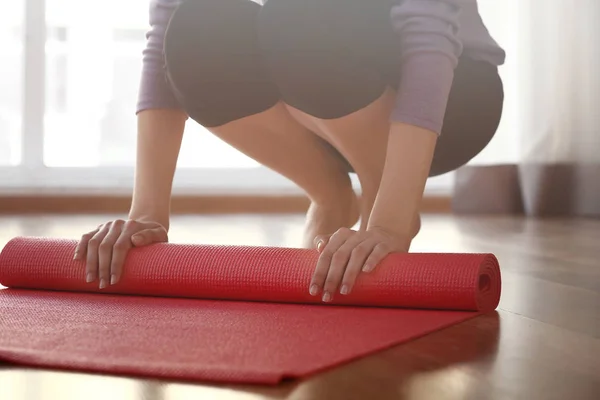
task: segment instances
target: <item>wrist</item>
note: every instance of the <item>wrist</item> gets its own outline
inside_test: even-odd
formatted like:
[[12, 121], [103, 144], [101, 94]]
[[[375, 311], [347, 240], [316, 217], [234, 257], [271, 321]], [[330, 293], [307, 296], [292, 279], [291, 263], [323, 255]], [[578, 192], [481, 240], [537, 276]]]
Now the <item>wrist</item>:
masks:
[[421, 226], [421, 220], [419, 212], [415, 211], [411, 219], [406, 221], [403, 223], [397, 223], [393, 225], [383, 219], [371, 218], [366, 229], [370, 231], [374, 230], [382, 232], [387, 235], [394, 238], [399, 241], [410, 244], [413, 238], [419, 233]]
[[386, 238], [387, 242], [392, 244], [392, 247], [398, 251], [404, 252], [408, 252], [410, 248], [412, 240], [414, 236], [409, 234], [395, 232], [385, 227], [372, 225], [367, 228], [368, 232], [374, 233], [376, 232], [378, 236], [382, 236]]
[[143, 212], [133, 210], [128, 214], [128, 219], [143, 222], [152, 222], [157, 223], [164, 227], [168, 232], [170, 222], [168, 214], [161, 213]]
[[414, 236], [413, 232], [414, 230], [413, 226], [414, 216], [419, 214], [416, 212], [412, 212], [405, 209], [400, 213], [391, 217], [383, 213], [379, 213], [374, 209], [369, 219], [367, 230], [376, 230], [381, 231], [400, 240], [410, 240]]

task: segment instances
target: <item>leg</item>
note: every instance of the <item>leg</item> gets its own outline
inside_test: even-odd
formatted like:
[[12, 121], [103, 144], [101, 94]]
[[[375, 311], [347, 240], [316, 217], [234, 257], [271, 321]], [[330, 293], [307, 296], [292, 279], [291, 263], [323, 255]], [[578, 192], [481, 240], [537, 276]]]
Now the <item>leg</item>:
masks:
[[335, 155], [318, 136], [294, 119], [280, 100], [278, 90], [265, 73], [255, 41], [255, 18], [260, 9], [259, 4], [241, 0], [204, 0], [186, 2], [173, 14], [165, 40], [165, 51], [169, 78], [176, 94], [192, 118], [238, 150], [291, 180], [304, 190], [312, 202], [308, 215], [304, 245], [312, 247], [312, 240], [316, 235], [330, 233], [342, 226], [353, 227], [358, 217], [358, 206], [343, 159]]
[[[389, 118], [395, 99], [395, 93], [391, 88], [387, 88], [380, 97], [366, 106], [343, 117], [332, 119], [323, 119], [315, 117], [288, 105], [291, 114], [300, 122], [307, 125], [316, 125], [318, 133], [335, 145], [338, 150], [348, 161], [358, 176], [362, 188], [361, 211], [361, 229], [366, 229], [379, 187], [383, 171], [387, 147], [387, 143], [390, 126]], [[420, 216], [416, 214], [413, 226], [413, 236], [416, 236], [420, 228]]]
[[321, 139], [294, 119], [282, 103], [277, 103], [275, 106], [263, 112], [236, 120], [221, 126], [210, 128], [211, 132], [243, 153], [291, 180], [306, 192], [312, 203], [308, 211], [303, 242], [304, 247], [314, 247], [313, 240], [317, 235], [332, 233], [341, 227], [351, 228], [358, 220], [358, 202], [343, 160], [326, 147]]
[[301, 2], [280, 0], [275, 2], [268, 2], [261, 14], [259, 36], [269, 70], [291, 114], [303, 125], [310, 128], [334, 146], [349, 163], [359, 179], [362, 189], [361, 228], [366, 228], [382, 175], [390, 125], [389, 120], [395, 97], [395, 91], [388, 83], [389, 77], [384, 73], [395, 60], [388, 55], [381, 56], [375, 49], [382, 48], [386, 50], [393, 47], [388, 9], [362, 1], [312, 0]]
[[[348, 160], [361, 182], [364, 202], [361, 211], [361, 228], [366, 227], [381, 178], [388, 137], [390, 116], [395, 99], [395, 91], [400, 81], [401, 64], [398, 58], [397, 37], [389, 21], [390, 10], [395, 0], [382, 0], [376, 3], [359, 0], [279, 0], [267, 3], [261, 14], [259, 38], [270, 73], [291, 113], [298, 121], [312, 129], [329, 142]], [[502, 111], [503, 95], [502, 84], [496, 67], [485, 63], [462, 58], [455, 72], [454, 84], [450, 94], [442, 134], [438, 142], [430, 172], [431, 176], [447, 173], [465, 164], [483, 150], [496, 132]], [[418, 233], [420, 221], [416, 214], [413, 232]]]
[[340, 118], [326, 120], [315, 117], [291, 106], [287, 106], [293, 116], [303, 124], [316, 126], [316, 132], [335, 146], [338, 151], [345, 157], [358, 177], [362, 189], [361, 208], [361, 229], [366, 229], [371, 211], [378, 191], [383, 170], [387, 146], [389, 127], [389, 117], [394, 97], [394, 92], [388, 89], [376, 100], [359, 110]]

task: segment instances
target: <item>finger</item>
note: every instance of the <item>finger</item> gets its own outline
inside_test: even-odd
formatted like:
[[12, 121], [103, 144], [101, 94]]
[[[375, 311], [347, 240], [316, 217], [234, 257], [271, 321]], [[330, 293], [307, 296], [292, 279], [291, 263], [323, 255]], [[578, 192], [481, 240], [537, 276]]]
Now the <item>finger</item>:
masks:
[[[346, 241], [353, 233], [353, 231], [347, 228], [342, 228], [332, 235], [327, 244], [321, 252], [317, 265], [310, 284], [310, 292], [313, 296], [318, 294], [321, 290], [325, 282], [334, 254]], [[323, 293], [324, 301], [328, 301], [328, 296], [331, 297], [331, 293]]]
[[135, 234], [131, 237], [131, 241], [133, 245], [137, 247], [142, 246], [148, 245], [153, 243], [166, 242], [168, 241], [168, 236], [166, 230], [162, 228], [154, 228], [141, 231]]
[[355, 282], [362, 268], [370, 255], [379, 242], [375, 239], [370, 239], [372, 240], [363, 241], [353, 249], [344, 274], [340, 291], [340, 293], [346, 295], [351, 292], [355, 284]]
[[326, 246], [332, 235], [330, 234], [328, 235], [319, 235], [314, 239], [314, 243], [315, 247], [319, 253], [321, 253], [325, 246]]
[[132, 221], [126, 225], [127, 227], [123, 232], [113, 247], [112, 259], [110, 268], [111, 280], [110, 284], [113, 285], [117, 283], [121, 278], [127, 254], [133, 246], [139, 247], [158, 242], [167, 242], [168, 238], [167, 231], [163, 228], [156, 228], [143, 230], [134, 234], [132, 237], [130, 233], [132, 229], [138, 229], [136, 223]]
[[368, 273], [374, 271], [381, 261], [390, 254], [390, 250], [389, 246], [383, 243], [379, 243], [373, 250], [365, 262], [363, 266], [362, 271]]
[[[364, 238], [358, 235], [353, 235], [341, 246], [338, 249], [333, 256], [326, 280], [324, 285], [323, 292], [324, 292], [323, 301], [330, 301], [333, 299], [333, 295], [339, 288], [352, 254], [356, 248], [362, 245]], [[324, 298], [329, 294], [328, 299]]]
[[103, 289], [108, 285], [110, 278], [110, 272], [113, 249], [114, 245], [122, 233], [124, 221], [118, 220], [109, 224], [110, 228], [107, 234], [102, 241], [99, 247], [98, 256], [98, 272], [100, 284], [98, 288]]
[[99, 229], [96, 229], [83, 235], [82, 236], [76, 247], [74, 254], [74, 260], [81, 260], [85, 258], [89, 240], [97, 233]]
[[88, 283], [93, 282], [97, 278], [98, 274], [98, 253], [100, 244], [104, 238], [108, 233], [109, 229], [109, 225], [105, 225], [95, 233], [90, 239], [88, 243], [86, 254], [86, 280]]
[[113, 247], [112, 257], [110, 267], [110, 284], [115, 285], [121, 278], [124, 265], [126, 257], [130, 249], [133, 247], [131, 239], [131, 233], [126, 229], [124, 229], [116, 241]]

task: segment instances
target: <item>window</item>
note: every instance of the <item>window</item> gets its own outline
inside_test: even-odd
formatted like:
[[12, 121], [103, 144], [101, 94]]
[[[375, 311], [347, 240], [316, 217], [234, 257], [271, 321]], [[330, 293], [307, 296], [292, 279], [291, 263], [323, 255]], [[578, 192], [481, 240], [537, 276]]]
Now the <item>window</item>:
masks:
[[[38, 191], [130, 192], [133, 181], [136, 134], [135, 107], [141, 69], [141, 56], [148, 27], [148, 0], [106, 0], [98, 2], [74, 0], [10, 0], [3, 7], [4, 22], [0, 27], [1, 63], [4, 72], [0, 76], [0, 191]], [[224, 192], [299, 192], [291, 182], [257, 163], [218, 139], [190, 119], [187, 124], [174, 186], [174, 193], [215, 191]], [[489, 0], [480, 0], [482, 13], [493, 34], [507, 50], [511, 50], [514, 30], [505, 23], [518, 2], [509, 2], [511, 7]], [[501, 132], [492, 144], [493, 148], [479, 158], [482, 162], [514, 145], [511, 134], [515, 117], [508, 111]], [[451, 191], [453, 173], [429, 180], [427, 191]], [[514, 87], [516, 81], [510, 69], [505, 75], [507, 87]]]
[[[50, 167], [96, 167], [107, 166], [132, 167], [134, 163], [136, 126], [135, 121], [135, 106], [140, 75], [141, 54], [145, 44], [145, 34], [148, 27], [148, 0], [109, 0], [93, 3], [76, 0], [47, 0], [46, 87], [46, 110], [44, 124], [44, 164]], [[193, 121], [188, 122], [179, 166], [185, 168], [253, 168], [258, 166], [255, 162], [219, 140]]]
[[0, 65], [2, 65], [2, 72], [0, 76], [0, 166], [17, 166], [21, 161], [21, 145], [22, 95], [23, 71], [23, 13], [24, 5], [23, 1], [9, 1], [2, 5], [3, 11], [3, 22], [0, 26]]

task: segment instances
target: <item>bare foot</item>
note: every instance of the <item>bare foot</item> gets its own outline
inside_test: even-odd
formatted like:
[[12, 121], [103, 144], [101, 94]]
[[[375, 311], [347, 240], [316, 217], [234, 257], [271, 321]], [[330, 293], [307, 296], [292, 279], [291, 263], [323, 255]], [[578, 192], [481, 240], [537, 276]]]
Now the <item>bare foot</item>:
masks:
[[352, 228], [359, 220], [360, 212], [359, 200], [353, 191], [346, 199], [338, 201], [333, 204], [323, 205], [312, 203], [307, 213], [302, 246], [305, 248], [314, 248], [314, 240], [316, 236], [323, 235], [332, 234], [342, 227]]
[[[307, 213], [302, 246], [305, 248], [314, 248], [314, 240], [317, 236], [322, 235], [332, 234], [342, 227], [352, 228], [358, 222], [360, 215], [360, 201], [354, 192], [344, 200], [336, 202], [330, 205], [320, 205], [312, 202]], [[416, 237], [420, 231], [421, 227], [421, 218], [418, 212], [413, 221], [411, 230], [412, 240]]]

